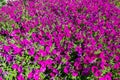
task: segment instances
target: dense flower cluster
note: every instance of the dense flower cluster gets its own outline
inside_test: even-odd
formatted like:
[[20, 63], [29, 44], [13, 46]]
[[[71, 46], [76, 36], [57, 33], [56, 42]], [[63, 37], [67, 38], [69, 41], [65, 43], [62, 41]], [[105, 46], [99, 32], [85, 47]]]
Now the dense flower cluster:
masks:
[[40, 79], [47, 80], [54, 80], [52, 79], [59, 80], [57, 79], [66, 80], [120, 80], [120, 7], [116, 6], [113, 0], [18, 0], [20, 1], [9, 2], [4, 6], [0, 10], [0, 80], [42, 80]]

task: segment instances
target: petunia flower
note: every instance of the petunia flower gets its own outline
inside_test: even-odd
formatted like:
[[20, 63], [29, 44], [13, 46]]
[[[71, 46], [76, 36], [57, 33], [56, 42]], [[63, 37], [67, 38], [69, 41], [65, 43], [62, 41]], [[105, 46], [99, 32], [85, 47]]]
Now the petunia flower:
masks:
[[9, 64], [11, 62], [13, 58], [12, 57], [11, 55], [6, 55], [6, 60]]
[[2, 72], [2, 68], [0, 68], [0, 75]]
[[105, 77], [100, 77], [99, 80], [106, 80]]
[[34, 47], [33, 47], [29, 49], [28, 54], [31, 56], [33, 56], [35, 52], [35, 51]]
[[3, 79], [0, 75], [0, 80], [4, 80]]
[[117, 61], [120, 60], [119, 56], [115, 56], [115, 60]]
[[50, 47], [48, 45], [45, 49], [46, 52], [49, 53], [50, 53]]
[[40, 57], [37, 53], [34, 57], [35, 61], [39, 60], [39, 56]]
[[77, 51], [79, 53], [83, 52], [82, 51], [81, 47], [79, 46], [78, 45], [75, 49], [75, 51]]
[[52, 69], [54, 73], [58, 74], [58, 70], [54, 68]]
[[45, 72], [46, 68], [46, 66], [41, 66], [40, 71], [41, 72]]
[[41, 49], [40, 49], [38, 53], [39, 54], [43, 57], [45, 57], [47, 55], [46, 51], [45, 51]]
[[53, 63], [52, 59], [48, 59], [46, 61], [45, 59], [45, 63], [48, 65], [51, 65]]
[[93, 74], [97, 77], [101, 76], [102, 72], [98, 70]]
[[17, 80], [25, 80], [22, 74], [20, 74], [17, 76]]
[[98, 70], [98, 67], [96, 66], [92, 66], [91, 71], [92, 69], [93, 74], [94, 73]]
[[2, 48], [7, 52], [11, 51], [10, 50], [10, 46], [6, 46], [6, 45]]
[[58, 53], [57, 52], [56, 49], [53, 49], [52, 52], [54, 54]]
[[22, 50], [22, 48], [20, 48], [17, 46], [13, 44], [10, 46], [12, 47], [14, 51], [13, 54], [17, 54], [21, 52]]
[[55, 77], [55, 73], [51, 72], [50, 75], [51, 77]]
[[17, 70], [19, 66], [18, 64], [13, 64], [12, 67], [13, 69]]
[[107, 74], [105, 75], [105, 79], [110, 80], [112, 80], [112, 76], [111, 76]]
[[88, 75], [90, 71], [90, 68], [84, 68], [82, 72], [82, 75]]
[[72, 71], [72, 76], [76, 76], [74, 77], [78, 76], [78, 72], [74, 71], [73, 73]]
[[68, 74], [69, 70], [69, 68], [70, 67], [66, 66], [64, 68], [64, 73]]
[[18, 70], [19, 74], [20, 73], [23, 71], [22, 66], [19, 66], [17, 70]]
[[34, 75], [33, 73], [33, 77], [35, 80], [39, 80], [40, 76], [39, 77], [40, 70], [36, 69]]
[[114, 69], [119, 69], [120, 68], [118, 63], [114, 64]]
[[31, 72], [28, 73], [28, 77], [30, 80], [33, 76], [33, 73]]

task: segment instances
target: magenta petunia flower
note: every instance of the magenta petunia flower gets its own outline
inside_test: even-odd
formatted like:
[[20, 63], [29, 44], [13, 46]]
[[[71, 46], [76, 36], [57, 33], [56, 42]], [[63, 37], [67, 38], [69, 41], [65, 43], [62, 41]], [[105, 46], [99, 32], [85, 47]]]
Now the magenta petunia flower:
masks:
[[13, 54], [19, 54], [22, 50], [22, 48], [20, 48], [17, 46], [13, 44], [10, 46], [12, 47], [14, 51]]
[[45, 57], [47, 55], [46, 51], [45, 51], [41, 49], [40, 49], [38, 53], [39, 54], [43, 57]]
[[107, 80], [112, 80], [112, 76], [111, 76], [107, 74], [106, 73], [105, 78]]
[[100, 77], [99, 80], [106, 80], [105, 77]]
[[45, 64], [50, 65], [53, 63], [52, 59], [47, 59], [45, 62]]
[[12, 67], [13, 69], [17, 70], [19, 66], [18, 64], [13, 64]]
[[58, 70], [54, 68], [52, 69], [54, 73], [58, 74]]
[[101, 76], [102, 72], [98, 70], [93, 74], [97, 77]]
[[72, 71], [72, 76], [78, 76], [78, 72], [74, 71], [73, 73]]
[[37, 53], [34, 57], [35, 61], [39, 60], [39, 56], [40, 57]]
[[55, 54], [57, 53], [56, 49], [53, 49], [52, 53]]
[[3, 79], [0, 75], [0, 80], [4, 80]]
[[64, 69], [64, 73], [68, 74], [69, 70], [68, 66], [65, 66]]
[[30, 48], [30, 50], [28, 52], [29, 55], [32, 56], [34, 55], [35, 51], [34, 47]]
[[9, 64], [12, 60], [12, 56], [10, 55], [6, 55], [6, 60]]
[[48, 45], [45, 50], [47, 53], [50, 53], [50, 47]]
[[114, 64], [114, 69], [119, 69], [120, 68], [118, 63]]
[[47, 37], [50, 39], [52, 39], [52, 35], [48, 32], [46, 32]]
[[90, 72], [90, 68], [84, 68], [82, 72], [82, 75], [87, 75], [85, 76], [89, 75]]
[[46, 68], [46, 66], [41, 66], [40, 71], [41, 72], [45, 72]]
[[17, 70], [18, 70], [18, 71], [20, 74], [23, 70], [22, 66], [19, 66]]
[[30, 80], [33, 76], [33, 73], [31, 72], [28, 73], [28, 77]]
[[78, 46], [74, 49], [79, 53], [83, 52], [82, 51], [81, 47], [79, 46]]
[[2, 72], [2, 68], [0, 68], [0, 75]]
[[30, 41], [26, 39], [23, 39], [21, 43], [23, 44], [21, 45], [28, 46], [30, 43]]
[[101, 62], [100, 66], [103, 71], [105, 68], [105, 63], [103, 63]]
[[51, 77], [55, 77], [55, 73], [51, 72], [50, 75]]
[[39, 80], [40, 76], [39, 77], [40, 70], [36, 69], [34, 75], [33, 73], [33, 77], [35, 80]]
[[10, 46], [6, 46], [6, 45], [2, 48], [7, 52], [11, 51], [10, 50]]
[[96, 66], [92, 66], [91, 71], [92, 69], [93, 74], [94, 73], [98, 70], [98, 67]]
[[20, 74], [17, 76], [17, 80], [25, 80], [22, 74]]
[[115, 60], [117, 61], [120, 60], [119, 56], [115, 56]]

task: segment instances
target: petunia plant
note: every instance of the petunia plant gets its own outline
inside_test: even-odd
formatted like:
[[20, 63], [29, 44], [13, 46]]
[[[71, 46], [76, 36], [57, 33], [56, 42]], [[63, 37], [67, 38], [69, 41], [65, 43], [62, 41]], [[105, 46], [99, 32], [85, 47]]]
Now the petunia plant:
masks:
[[119, 80], [120, 78], [120, 21], [120, 10], [119, 6], [120, 0], [19, 0], [11, 1], [9, 0], [5, 5], [0, 7], [0, 80]]

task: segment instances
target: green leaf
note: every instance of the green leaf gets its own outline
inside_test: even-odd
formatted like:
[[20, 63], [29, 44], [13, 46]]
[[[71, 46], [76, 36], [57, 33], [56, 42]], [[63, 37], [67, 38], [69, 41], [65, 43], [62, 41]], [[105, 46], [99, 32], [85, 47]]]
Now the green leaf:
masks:
[[40, 76], [43, 80], [45, 78], [45, 74], [44, 73], [40, 73]]
[[52, 52], [55, 47], [55, 45], [54, 43], [50, 49], [50, 52]]
[[28, 68], [24, 68], [25, 70], [25, 76], [27, 76], [28, 75], [30, 71], [29, 72]]
[[100, 54], [101, 50], [98, 50], [93, 53], [95, 54]]
[[5, 42], [5, 37], [1, 35], [0, 36], [0, 40], [1, 42]]
[[61, 65], [60, 63], [57, 69], [59, 69], [57, 70], [61, 69]]
[[117, 1], [115, 2], [117, 7], [120, 7], [120, 1]]
[[93, 37], [97, 36], [97, 32], [93, 32], [92, 36], [93, 34]]
[[105, 67], [104, 71], [103, 69], [102, 71], [102, 75], [107, 74], [105, 73], [110, 72], [111, 68], [109, 67]]
[[36, 31], [36, 28], [31, 28], [29, 32], [29, 34], [31, 34]]
[[55, 80], [59, 80], [60, 79], [56, 76], [55, 75]]
[[66, 59], [64, 58], [62, 58], [62, 62], [65, 63], [66, 63]]
[[14, 44], [15, 43], [15, 39], [14, 41], [12, 38], [10, 42]]
[[83, 41], [83, 39], [79, 40], [75, 42], [76, 45], [80, 45]]

